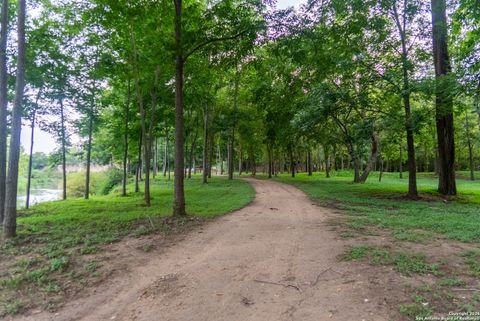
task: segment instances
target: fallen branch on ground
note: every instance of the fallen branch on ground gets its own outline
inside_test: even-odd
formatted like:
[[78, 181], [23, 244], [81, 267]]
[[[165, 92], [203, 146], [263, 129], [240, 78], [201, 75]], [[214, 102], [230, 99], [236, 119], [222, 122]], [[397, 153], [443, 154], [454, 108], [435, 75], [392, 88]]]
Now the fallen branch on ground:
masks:
[[282, 286], [286, 288], [290, 287], [296, 289], [297, 291], [301, 291], [299, 287], [295, 285], [290, 284], [286, 284], [274, 282], [268, 281], [258, 280], [254, 280], [254, 282], [268, 284]]

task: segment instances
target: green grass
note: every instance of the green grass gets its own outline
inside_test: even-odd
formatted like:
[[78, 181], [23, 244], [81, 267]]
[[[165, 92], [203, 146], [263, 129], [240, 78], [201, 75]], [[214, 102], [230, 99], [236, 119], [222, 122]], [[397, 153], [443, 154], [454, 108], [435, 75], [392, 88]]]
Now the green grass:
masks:
[[365, 260], [372, 265], [391, 265], [400, 273], [406, 276], [410, 276], [414, 274], [430, 274], [439, 275], [438, 264], [427, 263], [425, 255], [418, 253], [407, 253], [403, 251], [396, 252], [386, 248], [382, 248], [371, 246], [361, 245], [352, 247], [342, 256], [342, 260], [349, 261]]
[[443, 200], [436, 194], [437, 182], [432, 173], [419, 174], [418, 183], [419, 192], [425, 199], [418, 201], [409, 200], [401, 197], [407, 193], [408, 181], [405, 174], [403, 179], [398, 179], [398, 173], [385, 173], [381, 182], [378, 181], [378, 173], [372, 173], [365, 184], [352, 184], [352, 172], [338, 172], [328, 179], [322, 174], [316, 173], [310, 177], [302, 173], [293, 178], [288, 175], [280, 175], [275, 179], [297, 186], [322, 205], [337, 208], [353, 216], [352, 228], [360, 228], [368, 225], [392, 229], [399, 240], [409, 240], [414, 242], [423, 241], [431, 237], [433, 233], [439, 234], [446, 238], [464, 241], [476, 242], [480, 241], [480, 181], [457, 180], [458, 196], [448, 201]]
[[[0, 315], [13, 314], [34, 306], [56, 307], [59, 295], [64, 291], [64, 284], [79, 284], [84, 287], [92, 277], [99, 277], [101, 264], [89, 256], [101, 251], [102, 245], [117, 241], [126, 235], [140, 236], [156, 232], [167, 232], [176, 226], [165, 225], [164, 218], [171, 214], [173, 202], [173, 182], [162, 179], [153, 180], [151, 188], [152, 206], [148, 208], [144, 205], [143, 194], [130, 192], [127, 197], [122, 197], [118, 189], [105, 196], [92, 196], [90, 200], [74, 199], [44, 203], [34, 206], [29, 210], [22, 210], [18, 219], [18, 237], [1, 245], [0, 250], [0, 258], [2, 265], [0, 272]], [[206, 185], [201, 184], [200, 176], [185, 181], [186, 207], [188, 214], [209, 219], [242, 208], [253, 200], [255, 192], [249, 184], [241, 180], [228, 181], [224, 178], [214, 178]], [[144, 247], [143, 251], [148, 252], [154, 249], [153, 245]], [[48, 297], [49, 292], [56, 299], [52, 301]], [[129, 191], [133, 191], [133, 185], [129, 184]], [[181, 221], [174, 224], [189, 224]]]

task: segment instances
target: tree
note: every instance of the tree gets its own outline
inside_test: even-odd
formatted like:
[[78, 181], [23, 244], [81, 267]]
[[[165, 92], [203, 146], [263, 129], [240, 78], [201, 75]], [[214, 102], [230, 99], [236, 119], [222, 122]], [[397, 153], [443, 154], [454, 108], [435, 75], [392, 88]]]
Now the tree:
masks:
[[16, 80], [15, 95], [12, 119], [12, 126], [10, 144], [8, 169], [6, 199], [5, 203], [4, 234], [4, 238], [8, 239], [16, 236], [17, 195], [18, 177], [18, 168], [20, 153], [20, 144], [21, 124], [25, 83], [26, 55], [25, 30], [26, 8], [26, 0], [19, 0], [17, 23], [17, 34], [18, 48]]
[[431, 0], [432, 12], [432, 20], [433, 52], [435, 69], [436, 85], [436, 119], [439, 161], [439, 177], [438, 192], [443, 195], [456, 195], [455, 166], [455, 148], [454, 135], [453, 112], [452, 79], [450, 60], [447, 40], [448, 32], [448, 28], [446, 12], [446, 0]]
[[8, 74], [7, 65], [7, 52], [8, 20], [8, 8], [9, 0], [3, 0], [2, 3], [0, 29], [1, 27], [0, 36], [0, 225], [3, 224], [5, 208], [6, 186], [7, 143], [7, 111], [8, 101], [7, 92], [8, 94], [7, 81]]

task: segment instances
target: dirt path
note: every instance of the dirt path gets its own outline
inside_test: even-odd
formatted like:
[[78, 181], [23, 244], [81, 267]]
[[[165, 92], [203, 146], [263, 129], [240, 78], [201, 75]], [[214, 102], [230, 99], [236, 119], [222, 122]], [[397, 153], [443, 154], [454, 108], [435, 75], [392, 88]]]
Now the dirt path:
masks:
[[[160, 255], [153, 257], [145, 264], [129, 267], [129, 272], [102, 285], [90, 296], [68, 303], [55, 314], [44, 312], [29, 316], [21, 316], [20, 320], [91, 320], [232, 321], [244, 321], [248, 320], [269, 321], [291, 320], [306, 321], [336, 320], [355, 321], [389, 320], [390, 309], [386, 303], [388, 275], [372, 275], [368, 268], [345, 262], [338, 262], [338, 257], [345, 250], [346, 242], [332, 231], [326, 220], [334, 214], [330, 210], [316, 206], [300, 191], [292, 186], [270, 181], [249, 179], [258, 194], [255, 201], [244, 209], [218, 219], [193, 233]], [[387, 283], [378, 284], [379, 278]]]

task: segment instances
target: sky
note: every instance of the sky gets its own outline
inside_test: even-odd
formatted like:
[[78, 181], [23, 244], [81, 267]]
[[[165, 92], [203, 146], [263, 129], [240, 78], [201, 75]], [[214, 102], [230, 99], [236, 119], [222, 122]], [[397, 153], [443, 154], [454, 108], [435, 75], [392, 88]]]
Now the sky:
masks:
[[277, 8], [280, 9], [284, 9], [291, 6], [297, 7], [306, 1], [304, 0], [277, 0]]
[[[54, 138], [49, 134], [36, 128], [35, 132], [34, 141], [34, 147], [33, 152], [39, 152], [50, 153], [55, 150], [57, 146]], [[21, 141], [23, 148], [28, 152], [30, 148], [30, 140], [31, 130], [29, 126], [22, 126]], [[277, 0], [277, 9], [284, 9], [293, 6], [298, 8], [298, 7], [307, 0]]]

